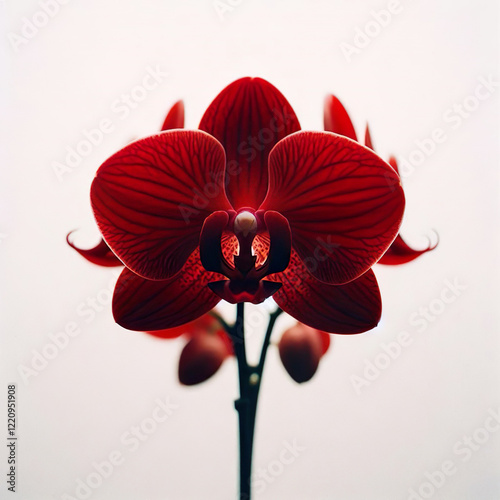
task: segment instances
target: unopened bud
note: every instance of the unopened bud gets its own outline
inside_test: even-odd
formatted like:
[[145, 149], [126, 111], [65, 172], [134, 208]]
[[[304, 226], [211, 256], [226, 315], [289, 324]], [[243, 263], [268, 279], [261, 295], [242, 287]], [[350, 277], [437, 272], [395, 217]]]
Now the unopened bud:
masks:
[[283, 333], [279, 343], [279, 352], [281, 360], [288, 374], [298, 383], [302, 383], [311, 379], [316, 372], [321, 358], [329, 348], [329, 341], [328, 334], [312, 328], [301, 323], [297, 323], [294, 327], [290, 328]]

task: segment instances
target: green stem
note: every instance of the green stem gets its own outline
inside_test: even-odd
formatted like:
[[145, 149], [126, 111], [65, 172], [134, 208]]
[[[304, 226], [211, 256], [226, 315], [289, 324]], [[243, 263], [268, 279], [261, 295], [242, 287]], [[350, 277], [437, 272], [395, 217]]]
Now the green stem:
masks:
[[246, 356], [244, 332], [244, 303], [239, 303], [237, 307], [237, 315], [235, 324], [231, 327], [224, 322], [222, 323], [232, 340], [234, 350], [238, 365], [240, 398], [235, 401], [235, 407], [238, 412], [239, 418], [240, 460], [240, 500], [251, 500], [251, 477], [253, 446], [257, 406], [264, 365], [272, 331], [275, 323], [282, 310], [278, 308], [270, 317], [268, 326], [263, 344], [259, 362], [256, 366], [249, 365]]

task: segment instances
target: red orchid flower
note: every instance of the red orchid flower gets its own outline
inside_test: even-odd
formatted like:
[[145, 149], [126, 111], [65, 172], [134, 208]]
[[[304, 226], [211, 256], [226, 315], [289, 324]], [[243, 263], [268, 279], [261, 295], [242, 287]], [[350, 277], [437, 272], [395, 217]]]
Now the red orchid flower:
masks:
[[[346, 110], [340, 101], [333, 95], [328, 95], [325, 101], [324, 112], [324, 126], [325, 130], [345, 136], [357, 142], [357, 137], [351, 120]], [[422, 250], [418, 250], [412, 249], [402, 238], [399, 233], [396, 238], [388, 249], [378, 262], [379, 264], [392, 265], [400, 265], [411, 261], [423, 254], [436, 248], [438, 243]], [[365, 146], [374, 150], [370, 132], [367, 124], [365, 134]], [[392, 155], [389, 160], [389, 163], [399, 175], [397, 161]]]
[[300, 127], [294, 112], [282, 94], [267, 81], [257, 78], [243, 78], [226, 87], [206, 110], [198, 131], [170, 130], [129, 144], [101, 165], [92, 184], [91, 201], [98, 225], [109, 246], [126, 266], [118, 281], [113, 300], [113, 313], [118, 324], [133, 330], [154, 330], [174, 327], [193, 320], [210, 310], [222, 299], [233, 303], [247, 301], [258, 303], [271, 295], [284, 311], [314, 328], [337, 333], [357, 333], [373, 328], [380, 317], [380, 293], [371, 267], [386, 250], [397, 234], [404, 208], [404, 196], [397, 173], [370, 150], [347, 138], [326, 132], [297, 132]]
[[286, 370], [293, 380], [298, 383], [302, 383], [310, 380], [316, 372], [320, 361], [329, 348], [331, 340], [331, 335], [325, 332], [314, 329], [298, 322], [296, 325], [288, 329], [283, 333], [278, 345], [280, 358]]

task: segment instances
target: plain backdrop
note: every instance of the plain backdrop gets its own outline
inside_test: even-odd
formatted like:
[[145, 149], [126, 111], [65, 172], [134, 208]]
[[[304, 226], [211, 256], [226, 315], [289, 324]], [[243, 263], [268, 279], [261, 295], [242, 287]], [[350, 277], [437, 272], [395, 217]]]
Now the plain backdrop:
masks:
[[[408, 203], [401, 234], [419, 249], [440, 237], [439, 248], [406, 265], [392, 268], [376, 265], [384, 306], [382, 322], [375, 330], [358, 336], [336, 336], [313, 381], [299, 387], [282, 368], [275, 346], [269, 352], [258, 415], [255, 456], [256, 499], [323, 500], [500, 499], [498, 252], [499, 81], [498, 62], [498, 6], [496, 1], [329, 1], [199, 0], [177, 1], [145, 0], [27, 1], [3, 0], [0, 5], [1, 117], [0, 242], [1, 285], [0, 289], [1, 337], [0, 436], [6, 436], [7, 383], [18, 385], [17, 499], [30, 500], [77, 498], [135, 500], [234, 499], [237, 491], [237, 418], [232, 404], [237, 394], [236, 366], [230, 359], [210, 382], [189, 389], [177, 382], [177, 362], [184, 340], [162, 341], [115, 325], [108, 303], [117, 271], [92, 266], [66, 245], [65, 236], [72, 229], [76, 243], [88, 248], [99, 240], [89, 203], [89, 188], [97, 166], [131, 139], [157, 132], [169, 107], [178, 99], [186, 100], [186, 127], [196, 128], [207, 105], [227, 84], [243, 76], [261, 76], [279, 88], [293, 106], [304, 129], [321, 130], [324, 95], [334, 92], [346, 105], [361, 136], [368, 120], [377, 151], [386, 159], [390, 153], [413, 162], [402, 177]], [[54, 168], [104, 119], [111, 129], [70, 171], [58, 176]], [[249, 343], [256, 353], [264, 327], [267, 306], [250, 310]], [[124, 108], [122, 98], [140, 84], [149, 70], [157, 73], [158, 85]], [[157, 398], [175, 406], [166, 422], [153, 425]], [[58, 349], [53, 339], [74, 328], [79, 331]], [[147, 430], [144, 440], [130, 445], [134, 425]], [[102, 464], [115, 452], [123, 459], [111, 471]], [[282, 315], [272, 342], [293, 320]], [[7, 473], [7, 448], [1, 444], [0, 471]], [[283, 451], [287, 446], [297, 447], [293, 461]], [[0, 498], [11, 498], [3, 479]], [[234, 309], [227, 304], [221, 309], [230, 319]], [[402, 333], [408, 344], [394, 347]], [[441, 142], [429, 141], [436, 128]], [[90, 493], [80, 485], [89, 479]]]

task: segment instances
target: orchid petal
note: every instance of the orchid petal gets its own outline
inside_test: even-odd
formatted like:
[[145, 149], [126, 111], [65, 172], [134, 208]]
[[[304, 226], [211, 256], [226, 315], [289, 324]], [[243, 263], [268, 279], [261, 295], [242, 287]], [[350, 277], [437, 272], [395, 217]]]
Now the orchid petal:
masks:
[[374, 149], [372, 140], [369, 127], [367, 123], [365, 133], [365, 146], [374, 151], [376, 149]]
[[223, 148], [214, 138], [201, 131], [174, 130], [165, 132], [134, 142], [112, 156], [99, 169], [91, 187], [91, 201], [97, 222], [106, 241], [116, 255], [135, 273], [150, 279], [167, 279], [179, 272], [192, 252], [197, 246], [204, 219], [215, 210], [226, 210], [231, 208], [224, 193], [223, 180], [225, 160]]
[[338, 286], [325, 284], [311, 276], [295, 252], [293, 252], [291, 262], [286, 272], [274, 275], [268, 278], [284, 283], [282, 287], [272, 297], [281, 309], [302, 323], [316, 329], [331, 333], [346, 334], [362, 333], [371, 329], [377, 325], [381, 315], [381, 296], [374, 273], [371, 269], [357, 279], [347, 284]]
[[116, 285], [113, 298], [113, 314], [116, 322], [125, 328], [138, 331], [147, 331], [162, 330], [179, 326], [192, 321], [213, 309], [220, 300], [207, 286], [208, 282], [218, 279], [219, 275], [205, 271], [199, 259], [199, 250], [192, 253], [181, 272], [175, 277], [169, 280], [159, 281], [148, 280], [138, 276], [126, 268], [122, 272]]
[[76, 246], [70, 239], [71, 232], [66, 236], [67, 243], [88, 261], [94, 264], [105, 267], [109, 267], [122, 266], [123, 264], [113, 253], [103, 238], [95, 247], [88, 249], [82, 249]]
[[159, 330], [147, 331], [143, 332], [154, 337], [163, 339], [165, 340], [170, 339], [174, 339], [182, 336], [186, 331], [182, 325], [178, 327]]
[[326, 354], [326, 353], [329, 349], [331, 344], [332, 335], [328, 333], [323, 331], [317, 330], [318, 333], [320, 337], [321, 343], [322, 352], [322, 356]]
[[357, 142], [357, 137], [351, 120], [347, 112], [341, 102], [333, 95], [328, 95], [325, 100], [324, 107], [324, 130], [345, 136]]
[[388, 161], [389, 165], [399, 174], [398, 164], [396, 158], [393, 156], [391, 156]]
[[228, 199], [236, 209], [244, 207], [257, 208], [264, 198], [267, 190], [268, 168], [268, 155], [276, 143], [281, 139], [291, 133], [300, 130], [298, 119], [285, 97], [270, 83], [260, 78], [247, 78], [237, 80], [225, 88], [208, 107], [198, 128], [209, 133], [221, 142], [226, 152], [227, 167], [225, 180]]
[[434, 250], [438, 243], [434, 245], [429, 245], [426, 249], [420, 250], [414, 250], [404, 241], [399, 234], [387, 251], [378, 262], [379, 264], [390, 265], [398, 265], [407, 263], [417, 258], [424, 253]]
[[191, 336], [199, 332], [212, 331], [212, 330], [222, 328], [218, 320], [210, 313], [207, 313], [188, 323], [172, 328], [160, 330], [148, 331], [144, 331], [146, 333], [159, 338], [166, 339], [170, 339], [177, 338], [183, 335], [187, 335]]
[[351, 281], [365, 272], [382, 256], [396, 236], [401, 222], [404, 209], [404, 195], [397, 172], [370, 150], [347, 138], [327, 132], [298, 132], [280, 141], [271, 153], [269, 163], [269, 191], [260, 209], [265, 210], [274, 210], [282, 214], [288, 220], [291, 230], [293, 247], [313, 275], [320, 280], [332, 284], [341, 284]]
[[162, 131], [173, 129], [177, 129], [184, 128], [184, 104], [182, 100], [178, 100], [172, 107], [169, 111], [167, 115], [161, 128]]

